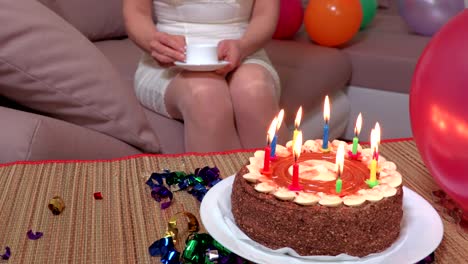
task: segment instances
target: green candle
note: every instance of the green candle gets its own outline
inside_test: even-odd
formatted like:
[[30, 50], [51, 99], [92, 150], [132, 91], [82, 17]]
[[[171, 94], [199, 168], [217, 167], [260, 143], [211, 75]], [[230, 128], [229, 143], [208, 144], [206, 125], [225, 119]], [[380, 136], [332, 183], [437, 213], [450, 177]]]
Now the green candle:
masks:
[[336, 183], [335, 187], [336, 193], [341, 193], [342, 187], [342, 181], [341, 177], [343, 172], [344, 166], [344, 161], [345, 145], [347, 144], [340, 144], [338, 147], [336, 155], [336, 170], [337, 176]]
[[358, 144], [359, 140], [357, 136], [356, 135], [353, 139], [352, 154], [355, 155], [357, 154]]
[[336, 193], [341, 193], [342, 187], [342, 182], [341, 178], [338, 178], [336, 181]]
[[361, 129], [362, 123], [362, 115], [360, 112], [357, 118], [354, 131], [355, 135], [353, 139], [352, 154], [355, 155], [357, 154], [359, 140], [358, 137]]

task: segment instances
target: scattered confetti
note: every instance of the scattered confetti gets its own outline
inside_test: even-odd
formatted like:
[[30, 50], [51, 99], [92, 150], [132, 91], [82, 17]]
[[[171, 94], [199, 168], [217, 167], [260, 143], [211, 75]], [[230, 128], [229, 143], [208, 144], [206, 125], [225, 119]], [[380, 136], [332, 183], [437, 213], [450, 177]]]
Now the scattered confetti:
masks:
[[5, 253], [1, 255], [1, 258], [4, 260], [8, 260], [11, 256], [11, 251], [9, 247], [6, 247], [5, 249]]
[[94, 198], [97, 200], [102, 200], [103, 198], [102, 194], [100, 193], [102, 192], [97, 192], [95, 193], [94, 194]]
[[54, 196], [50, 201], [48, 205], [48, 207], [52, 212], [54, 215], [58, 215], [62, 213], [65, 208], [65, 204], [62, 198], [58, 196]]
[[36, 240], [42, 237], [43, 235], [43, 233], [41, 232], [37, 232], [35, 233], [31, 230], [30, 229], [27, 233], [28, 238], [31, 240]]
[[151, 195], [156, 201], [161, 202], [161, 209], [165, 209], [170, 206], [173, 198], [173, 194], [171, 190], [179, 191], [186, 190], [200, 201], [201, 201], [208, 190], [220, 181], [221, 181], [219, 169], [215, 167], [211, 168], [207, 166], [202, 168], [197, 168], [193, 174], [187, 174], [181, 171], [173, 172], [166, 170], [162, 173], [152, 173], [146, 183], [152, 189]]

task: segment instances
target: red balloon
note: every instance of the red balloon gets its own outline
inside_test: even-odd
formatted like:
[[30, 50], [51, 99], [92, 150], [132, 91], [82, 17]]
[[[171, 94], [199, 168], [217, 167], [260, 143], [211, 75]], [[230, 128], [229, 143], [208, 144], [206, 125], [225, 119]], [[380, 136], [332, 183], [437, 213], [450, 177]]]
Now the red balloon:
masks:
[[414, 73], [410, 95], [410, 111], [411, 123], [415, 141], [424, 162], [438, 185], [458, 203], [468, 213], [468, 30], [466, 30], [468, 23], [468, 10], [465, 10], [448, 22], [431, 40], [420, 57]]
[[292, 39], [300, 28], [303, 22], [304, 11], [302, 5], [301, 0], [280, 0], [280, 12], [278, 21], [275, 33], [273, 35], [273, 39]]

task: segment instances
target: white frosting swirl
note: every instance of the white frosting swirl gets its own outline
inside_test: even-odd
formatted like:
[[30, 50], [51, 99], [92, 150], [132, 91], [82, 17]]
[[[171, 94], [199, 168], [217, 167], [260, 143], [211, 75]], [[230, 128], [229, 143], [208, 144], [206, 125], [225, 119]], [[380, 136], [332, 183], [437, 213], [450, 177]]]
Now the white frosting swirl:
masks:
[[270, 193], [275, 192], [277, 188], [276, 184], [275, 184], [272, 182], [265, 181], [255, 185], [255, 190], [262, 193]]
[[341, 205], [343, 201], [341, 200], [343, 199], [336, 195], [330, 195], [322, 194], [321, 196], [320, 194], [320, 199], [319, 204], [330, 207], [335, 207]]
[[281, 187], [277, 189], [273, 194], [275, 197], [281, 200], [294, 200], [296, 196], [296, 193], [287, 189], [283, 187]]
[[348, 206], [352, 207], [354, 206], [358, 206], [362, 204], [366, 201], [365, 197], [361, 195], [349, 195], [344, 197], [343, 198], [343, 203]]
[[301, 192], [300, 191], [294, 200], [295, 203], [302, 205], [315, 205], [320, 199], [320, 197], [318, 195], [310, 193]]

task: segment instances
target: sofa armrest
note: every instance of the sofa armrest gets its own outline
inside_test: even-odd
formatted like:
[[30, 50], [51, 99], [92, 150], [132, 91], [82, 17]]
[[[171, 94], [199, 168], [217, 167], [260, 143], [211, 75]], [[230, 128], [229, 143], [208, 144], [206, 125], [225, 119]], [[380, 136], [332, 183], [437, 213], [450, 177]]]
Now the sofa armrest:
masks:
[[2, 151], [0, 151], [0, 163], [19, 161], [26, 161], [64, 159], [108, 159], [141, 153], [139, 151], [127, 144], [114, 138], [92, 130], [59, 120], [39, 115], [8, 108], [4, 107], [0, 107], [0, 120], [2, 120], [2, 130], [0, 134], [0, 146], [2, 146]]

